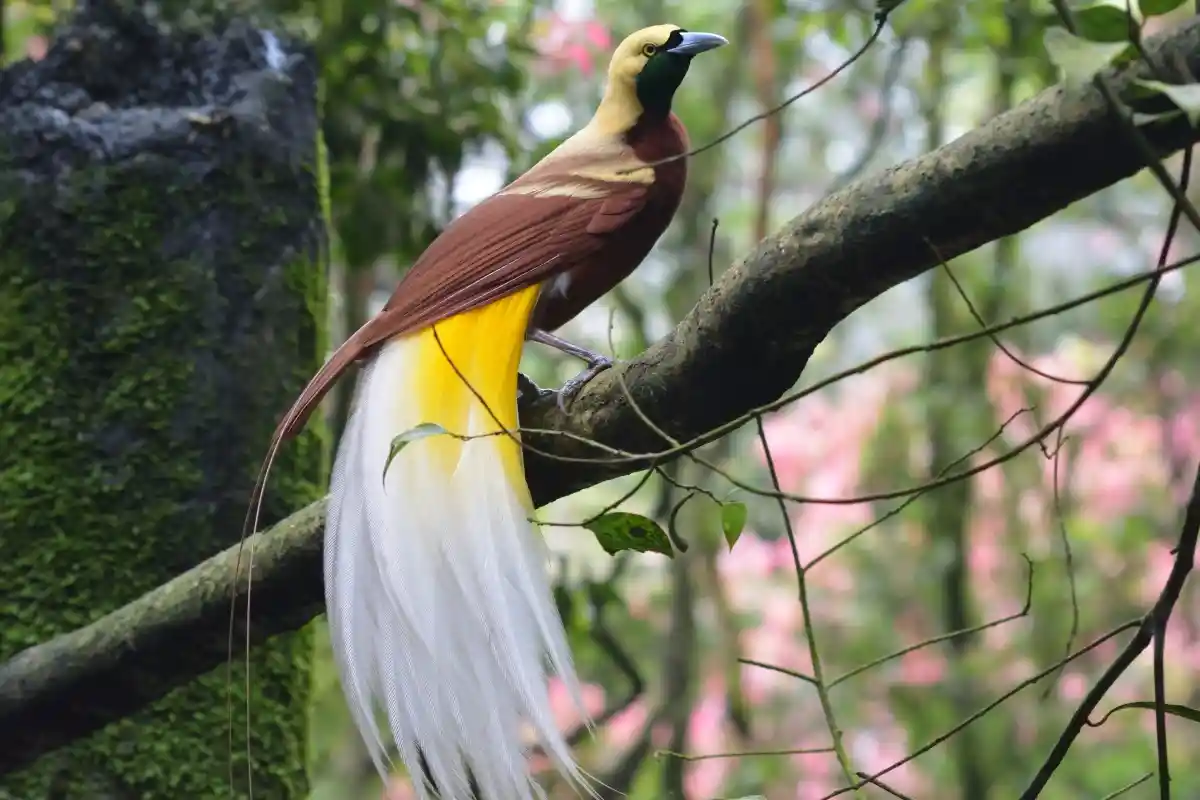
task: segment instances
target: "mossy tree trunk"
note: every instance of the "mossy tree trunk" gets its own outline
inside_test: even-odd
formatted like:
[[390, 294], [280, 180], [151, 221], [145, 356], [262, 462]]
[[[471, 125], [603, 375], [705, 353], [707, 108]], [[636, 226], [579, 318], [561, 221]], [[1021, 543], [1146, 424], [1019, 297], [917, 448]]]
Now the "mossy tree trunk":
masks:
[[[164, 30], [133, 11], [94, 1], [64, 30], [43, 62], [17, 64], [0, 74], [0, 583], [0, 659], [100, 617], [237, 541], [256, 471], [275, 421], [324, 357], [325, 243], [317, 137], [316, 76], [310, 52], [249, 26], [227, 25], [219, 32]], [[152, 707], [44, 758], [29, 769], [0, 780], [0, 798], [194, 798], [231, 796], [227, 672], [220, 669], [171, 693]], [[251, 681], [253, 797], [283, 799], [304, 797], [310, 639], [305, 632], [276, 638], [253, 652]], [[263, 525], [322, 496], [328, 452], [324, 432], [316, 425], [286, 449], [273, 469]], [[239, 663], [233, 672], [232, 769], [235, 795], [247, 797], [245, 672]]]

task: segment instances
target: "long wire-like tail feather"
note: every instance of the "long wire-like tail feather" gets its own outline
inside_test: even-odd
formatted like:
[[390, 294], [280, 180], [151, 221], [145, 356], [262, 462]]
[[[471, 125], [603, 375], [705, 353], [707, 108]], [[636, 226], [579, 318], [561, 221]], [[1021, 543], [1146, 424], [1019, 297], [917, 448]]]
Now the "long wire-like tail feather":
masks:
[[[387, 775], [387, 745], [374, 714], [382, 709], [400, 757], [408, 767], [419, 799], [429, 800], [431, 779], [445, 800], [471, 797], [468, 776], [472, 774], [488, 800], [530, 800], [541, 793], [528, 773], [526, 727], [567, 778], [584, 789], [586, 782], [553, 718], [546, 683], [548, 662], [567, 687], [581, 713], [585, 713], [568, 646], [546, 576], [544, 543], [535, 524], [516, 434], [516, 376], [526, 325], [538, 293], [535, 287], [386, 343], [366, 366], [335, 465], [326, 527], [325, 580], [328, 618], [335, 657], [350, 709], [377, 769]], [[384, 474], [392, 439], [422, 423], [435, 423], [452, 434], [414, 440], [397, 453]]]

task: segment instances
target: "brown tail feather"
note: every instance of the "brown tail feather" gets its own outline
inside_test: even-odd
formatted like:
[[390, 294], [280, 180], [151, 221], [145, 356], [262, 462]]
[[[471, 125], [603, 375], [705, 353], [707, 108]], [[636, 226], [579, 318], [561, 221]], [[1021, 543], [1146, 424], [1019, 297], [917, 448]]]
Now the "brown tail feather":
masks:
[[336, 382], [350, 366], [372, 350], [377, 342], [372, 341], [375, 327], [369, 322], [344, 342], [308, 383], [276, 427], [250, 498], [250, 504], [243, 528], [243, 538], [256, 532], [262, 498], [271, 467], [283, 443], [299, 434], [304, 427], [312, 413]]
[[[239, 546], [250, 536], [257, 532], [263, 497], [271, 468], [282, 445], [302, 430], [312, 412], [349, 366], [371, 352], [384, 337], [378, 337], [379, 326], [377, 318], [367, 323], [344, 342], [310, 381], [277, 425], [252, 490]], [[229, 652], [232, 656], [236, 614], [237, 575], [240, 575], [241, 553], [239, 549], [235, 567], [235, 581], [231, 590], [228, 638]], [[232, 758], [232, 684], [228, 695], [230, 728], [229, 733]], [[247, 619], [247, 634], [246, 651], [249, 658], [249, 619]], [[247, 600], [247, 618], [250, 612], [248, 593]], [[232, 658], [228, 666], [232, 671]]]

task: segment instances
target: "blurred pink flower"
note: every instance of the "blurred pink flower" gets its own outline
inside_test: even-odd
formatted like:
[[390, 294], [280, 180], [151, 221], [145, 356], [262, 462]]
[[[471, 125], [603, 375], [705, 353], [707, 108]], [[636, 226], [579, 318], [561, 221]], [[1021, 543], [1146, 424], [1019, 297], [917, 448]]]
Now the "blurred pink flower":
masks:
[[27, 38], [25, 42], [25, 49], [26, 57], [33, 61], [39, 61], [44, 58], [48, 50], [48, 41], [46, 37], [36, 35], [32, 35]]
[[1161, 541], [1152, 541], [1147, 543], [1145, 553], [1145, 565], [1143, 569], [1140, 591], [1142, 601], [1148, 605], [1154, 602], [1160, 594], [1175, 563], [1175, 557], [1171, 552], [1173, 545], [1169, 545]]
[[393, 776], [388, 785], [382, 794], [383, 800], [415, 800], [416, 794], [408, 777]]
[[1057, 690], [1060, 697], [1068, 703], [1078, 703], [1086, 694], [1090, 687], [1088, 679], [1077, 671], [1066, 672], [1059, 678]]
[[940, 683], [946, 677], [946, 665], [945, 658], [932, 646], [920, 648], [907, 653], [900, 658], [900, 679], [903, 683], [915, 686], [928, 686]]
[[[765, 664], [779, 667], [804, 674], [810, 673], [812, 664], [807, 647], [797, 639], [795, 633], [788, 635], [760, 628], [755, 628], [743, 632], [743, 657]], [[742, 686], [751, 702], [760, 702], [776, 692], [801, 692], [805, 697], [811, 694], [810, 687], [796, 678], [783, 672], [744, 663], [741, 667]]]
[[908, 795], [924, 794], [921, 776], [911, 762], [894, 767], [899, 762], [905, 759], [910, 749], [907, 734], [885, 706], [879, 705], [869, 709], [868, 716], [869, 722], [848, 736], [848, 747], [858, 769], [873, 774], [889, 768], [884, 779], [888, 785]]
[[[798, 776], [795, 795], [796, 800], [815, 800], [824, 796], [838, 787], [838, 768], [835, 755], [829, 752], [807, 752], [790, 755], [790, 759]], [[814, 751], [829, 747], [828, 734], [822, 733], [800, 737], [780, 746], [797, 750]]]
[[732, 550], [722, 549], [718, 558], [718, 570], [723, 579], [733, 581], [766, 577], [776, 568], [772, 544], [765, 541], [752, 531], [746, 530], [738, 539], [736, 545]]
[[[553, 714], [558, 728], [565, 731], [578, 726], [582, 720], [575, 701], [571, 696], [562, 680], [555, 676], [548, 681], [547, 687]], [[588, 715], [595, 716], [605, 708], [605, 693], [602, 687], [594, 683], [583, 683], [581, 687], [582, 700]]]
[[549, 13], [540, 19], [534, 28], [533, 38], [535, 47], [542, 57], [539, 65], [555, 73], [570, 68], [578, 69], [583, 75], [591, 75], [595, 70], [599, 58], [612, 47], [612, 40], [609, 30], [601, 23], [595, 20], [569, 20], [557, 13]]
[[624, 747], [637, 740], [648, 718], [648, 711], [644, 699], [638, 699], [625, 709], [613, 717], [608, 724], [604, 727], [602, 735], [610, 742]]
[[[705, 690], [694, 709], [689, 720], [688, 733], [689, 753], [700, 755], [718, 754], [726, 751], [728, 747], [725, 732], [726, 705], [721, 680], [708, 680]], [[690, 762], [685, 778], [686, 796], [700, 798], [716, 796], [736, 761], [731, 759], [713, 758]]]

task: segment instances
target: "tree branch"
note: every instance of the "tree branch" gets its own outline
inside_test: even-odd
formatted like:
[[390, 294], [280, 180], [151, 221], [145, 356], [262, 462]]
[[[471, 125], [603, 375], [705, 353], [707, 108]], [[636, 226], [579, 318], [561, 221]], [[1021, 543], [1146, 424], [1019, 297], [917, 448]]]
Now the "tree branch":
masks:
[[[1022, 230], [1075, 202], [1138, 172], [1146, 163], [1094, 85], [1053, 87], [935, 151], [857, 181], [814, 205], [763, 242], [745, 259], [728, 270], [672, 333], [622, 368], [623, 379], [638, 407], [657, 425], [682, 442], [740, 417], [750, 408], [773, 401], [796, 382], [812, 352], [834, 326], [871, 299], [940, 263], [935, 251], [947, 261], [991, 241]], [[529, 445], [568, 458], [596, 458], [600, 453], [585, 442], [594, 440], [630, 453], [662, 452], [666, 444], [635, 415], [611, 371], [599, 375], [573, 402], [570, 416], [557, 412], [552, 399], [540, 401], [522, 420], [527, 427], [549, 428], [569, 436], [526, 436]], [[536, 497], [543, 502], [646, 465], [628, 462], [609, 466], [568, 463], [529, 455], [526, 466]], [[1200, 68], [1200, 20], [1193, 19], [1145, 43], [1156, 63]], [[1200, 137], [1185, 123], [1142, 128], [1156, 154], [1163, 157]], [[1149, 75], [1141, 65], [1105, 73], [1117, 95], [1127, 98], [1133, 79]], [[1163, 110], [1162, 101], [1145, 100], [1138, 110]], [[1179, 83], [1191, 79], [1177, 72]]]
[[[1054, 87], [938, 150], [847, 186], [795, 219], [724, 274], [669, 336], [618, 369], [640, 410], [677, 440], [690, 441], [778, 397], [796, 382], [815, 347], [835, 325], [867, 301], [950, 258], [1027, 227], [1072, 203], [1139, 171], [1144, 162], [1091, 84], [1072, 88]], [[235, 548], [211, 559], [154, 592], [80, 630], [25, 651], [0, 668], [0, 775], [141, 707], [225, 661]], [[527, 470], [535, 499], [540, 505], [593, 484], [648, 466], [648, 458], [601, 464], [586, 461], [604, 456], [588, 440], [640, 455], [668, 449], [634, 411], [612, 372], [599, 375], [575, 400], [567, 416], [547, 397], [521, 410], [524, 427], [564, 433], [526, 433], [526, 443], [555, 457], [527, 454]], [[252, 642], [296, 628], [322, 611], [321, 550], [323, 504], [318, 502], [247, 542], [255, 549]], [[1145, 43], [1157, 64], [1182, 65], [1200, 74], [1200, 18]], [[1158, 155], [1167, 155], [1200, 137], [1184, 120], [1143, 129]], [[1109, 71], [1112, 89], [1124, 97], [1141, 67]], [[237, 576], [239, 605], [244, 608], [246, 575]]]

